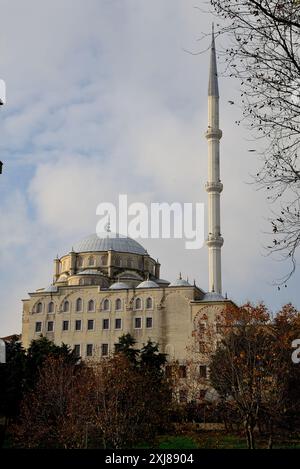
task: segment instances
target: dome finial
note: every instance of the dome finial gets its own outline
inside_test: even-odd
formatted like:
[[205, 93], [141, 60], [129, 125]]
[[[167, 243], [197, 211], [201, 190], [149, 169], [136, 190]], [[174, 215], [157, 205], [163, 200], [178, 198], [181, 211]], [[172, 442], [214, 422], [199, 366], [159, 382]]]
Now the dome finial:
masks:
[[180, 271], [179, 276], [179, 280], [183, 279], [182, 278], [182, 275]]

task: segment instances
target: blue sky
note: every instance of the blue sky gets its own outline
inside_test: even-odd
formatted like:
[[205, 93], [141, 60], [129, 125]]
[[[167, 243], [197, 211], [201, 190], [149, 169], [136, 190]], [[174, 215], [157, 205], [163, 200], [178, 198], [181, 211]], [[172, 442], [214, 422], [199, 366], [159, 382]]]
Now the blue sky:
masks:
[[[0, 40], [0, 75], [7, 83], [7, 105], [0, 109], [0, 150], [5, 172], [0, 177], [0, 277], [1, 293], [0, 316], [0, 335], [21, 331], [22, 300], [28, 292], [51, 284], [54, 257], [68, 251], [77, 240], [94, 231], [97, 222], [96, 207], [100, 201], [116, 201], [119, 193], [127, 193], [132, 201], [206, 202], [205, 184], [207, 177], [207, 150], [204, 135], [207, 124], [207, 90], [208, 54], [190, 55], [185, 50], [196, 51], [209, 45], [198, 41], [200, 34], [209, 30], [211, 17], [194, 8], [195, 0], [42, 0], [0, 0], [1, 21]], [[221, 144], [221, 166], [224, 189], [222, 196], [222, 230], [225, 241], [223, 249], [223, 284], [230, 297], [238, 302], [263, 300], [275, 311], [290, 300], [299, 308], [299, 271], [294, 277], [287, 288], [279, 291], [270, 283], [287, 271], [288, 266], [265, 256], [263, 247], [270, 238], [264, 232], [270, 230], [267, 221], [270, 211], [263, 192], [257, 192], [249, 182], [258, 165], [255, 155], [247, 151], [254, 145], [247, 130], [236, 126], [234, 122], [240, 115], [237, 82], [220, 77], [222, 139]], [[207, 289], [207, 253], [205, 247], [197, 252], [184, 250], [184, 240], [141, 240], [151, 255], [162, 262], [162, 278], [175, 279], [179, 271]], [[232, 107], [227, 101], [233, 99], [238, 104]]]

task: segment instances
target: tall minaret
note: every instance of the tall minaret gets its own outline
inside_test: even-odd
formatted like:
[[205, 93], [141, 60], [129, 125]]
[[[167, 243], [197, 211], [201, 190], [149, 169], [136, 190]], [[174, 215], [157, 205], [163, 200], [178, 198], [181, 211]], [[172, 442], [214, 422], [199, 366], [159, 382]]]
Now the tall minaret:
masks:
[[205, 135], [208, 142], [208, 181], [205, 187], [208, 194], [208, 235], [207, 242], [209, 257], [209, 292], [215, 291], [220, 294], [222, 293], [221, 266], [221, 248], [224, 241], [221, 235], [220, 220], [220, 194], [223, 190], [223, 186], [220, 180], [219, 140], [222, 138], [222, 132], [219, 128], [219, 96], [217, 70], [216, 52], [215, 47], [214, 30], [212, 25], [212, 38], [209, 75], [208, 96], [208, 129]]

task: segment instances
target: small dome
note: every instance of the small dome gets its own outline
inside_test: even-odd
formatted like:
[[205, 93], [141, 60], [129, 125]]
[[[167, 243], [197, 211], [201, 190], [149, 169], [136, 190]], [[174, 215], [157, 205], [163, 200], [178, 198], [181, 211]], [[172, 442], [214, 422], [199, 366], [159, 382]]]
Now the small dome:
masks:
[[191, 286], [188, 281], [181, 278], [180, 278], [176, 280], [169, 285], [169, 287], [188, 286], [190, 287]]
[[153, 281], [149, 280], [145, 280], [147, 281], [144, 281], [137, 286], [137, 288], [159, 288], [159, 285]]
[[44, 291], [47, 292], [57, 292], [58, 290], [57, 286], [51, 284], [51, 285], [47, 287]]
[[204, 296], [202, 300], [203, 301], [223, 301], [224, 299], [224, 297], [220, 294], [216, 292], [207, 292]]
[[98, 271], [93, 269], [88, 269], [81, 271], [76, 274], [78, 275], [102, 275], [101, 272]]
[[81, 253], [82, 252], [100, 252], [112, 250], [119, 252], [138, 254], [142, 255], [146, 255], [147, 251], [143, 247], [143, 246], [133, 239], [129, 237], [124, 236], [120, 234], [111, 232], [106, 232], [99, 235], [95, 233], [87, 237], [75, 244], [73, 248], [75, 252]]
[[130, 288], [126, 283], [122, 282], [115, 282], [117, 283], [113, 283], [109, 288], [109, 289], [114, 290], [124, 289], [128, 289]]

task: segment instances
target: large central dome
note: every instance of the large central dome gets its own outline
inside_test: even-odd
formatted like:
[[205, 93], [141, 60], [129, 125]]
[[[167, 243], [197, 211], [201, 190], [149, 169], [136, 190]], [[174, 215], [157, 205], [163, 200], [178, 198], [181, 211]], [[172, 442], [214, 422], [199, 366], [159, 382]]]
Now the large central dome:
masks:
[[77, 243], [73, 246], [73, 250], [78, 253], [85, 252], [93, 252], [113, 250], [119, 252], [131, 253], [135, 254], [146, 255], [147, 252], [138, 242], [131, 238], [115, 233], [110, 232], [106, 232], [98, 235], [96, 233], [88, 236]]

